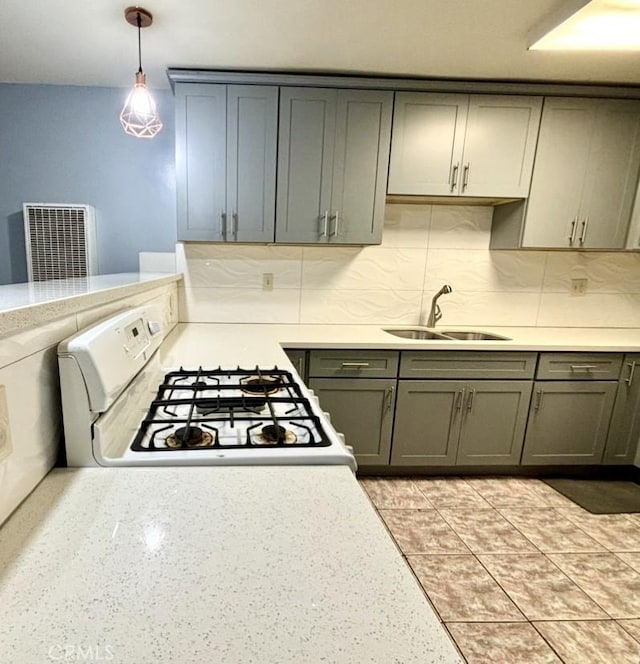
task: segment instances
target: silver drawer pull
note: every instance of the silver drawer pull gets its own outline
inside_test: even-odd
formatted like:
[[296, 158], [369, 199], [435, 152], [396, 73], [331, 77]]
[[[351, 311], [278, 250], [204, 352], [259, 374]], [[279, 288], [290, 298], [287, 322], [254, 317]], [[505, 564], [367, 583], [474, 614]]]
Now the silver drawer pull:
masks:
[[463, 177], [462, 188], [463, 192], [467, 189], [469, 176], [470, 164], [471, 163], [468, 163], [464, 165], [463, 172]]
[[387, 388], [385, 397], [386, 399], [386, 411], [387, 411], [391, 410], [393, 403], [393, 398], [395, 390], [396, 389], [392, 386], [391, 386]]
[[339, 234], [339, 222], [340, 220], [339, 215], [339, 211], [337, 210], [334, 216], [330, 217], [330, 219], [335, 221], [334, 232], [330, 233], [330, 237], [337, 237]]
[[592, 369], [597, 369], [599, 365], [570, 365], [570, 367], [572, 371], [579, 370], [584, 370], [588, 371]]
[[327, 237], [328, 235], [329, 210], [325, 210], [324, 214], [321, 218], [323, 221], [323, 228], [321, 232], [320, 233], [320, 237]]
[[464, 389], [461, 390], [457, 392], [457, 397], [456, 410], [461, 410], [464, 394]]
[[571, 223], [571, 229], [568, 240], [569, 240], [569, 245], [573, 245], [577, 228], [577, 219], [574, 219]]
[[369, 367], [371, 363], [367, 362], [342, 362], [341, 366], [344, 368], [356, 368]]
[[450, 179], [451, 187], [451, 192], [455, 191], [457, 184], [458, 177], [459, 163], [457, 163], [453, 166]]
[[632, 385], [635, 369], [636, 363], [637, 362], [633, 361], [631, 363], [627, 363], [627, 365], [625, 365], [629, 367], [629, 375], [627, 379], [625, 379], [625, 381], [629, 387]]
[[537, 411], [541, 408], [543, 397], [543, 390], [538, 390], [536, 393], [536, 401], [534, 409]]
[[470, 389], [467, 404], [467, 410], [470, 411], [472, 410], [475, 393], [475, 389]]
[[580, 245], [583, 245], [586, 239], [587, 230], [589, 221], [589, 217], [587, 216], [582, 222], [582, 227], [579, 242]]

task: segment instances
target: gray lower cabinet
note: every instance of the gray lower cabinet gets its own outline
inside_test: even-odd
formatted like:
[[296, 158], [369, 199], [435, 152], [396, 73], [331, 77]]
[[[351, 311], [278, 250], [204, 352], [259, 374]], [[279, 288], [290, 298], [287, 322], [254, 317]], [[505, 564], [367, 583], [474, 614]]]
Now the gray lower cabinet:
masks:
[[311, 378], [308, 385], [319, 397], [321, 407], [330, 413], [332, 423], [336, 430], [344, 434], [347, 444], [353, 447], [358, 465], [387, 465], [389, 460], [394, 407], [396, 379], [353, 379]]
[[399, 384], [391, 456], [392, 465], [440, 466], [451, 465], [515, 465], [519, 463], [531, 393], [531, 381], [459, 381], [437, 380], [418, 381], [400, 380]]
[[278, 103], [278, 88], [270, 86], [197, 84], [176, 84], [176, 170], [178, 221], [178, 239], [226, 242], [272, 242], [274, 238]]
[[317, 88], [285, 88], [280, 91], [280, 101], [276, 221], [276, 242], [297, 243], [377, 244], [381, 242], [390, 140], [393, 93], [384, 91]]
[[627, 354], [624, 358], [622, 375], [618, 383], [616, 399], [604, 453], [603, 463], [611, 465], [620, 464], [634, 464], [640, 435], [640, 354]]
[[536, 381], [534, 388], [522, 458], [524, 465], [601, 464], [618, 384], [612, 381]]
[[302, 349], [283, 349], [288, 358], [292, 363], [301, 379], [306, 383], [308, 375], [307, 372], [307, 351]]

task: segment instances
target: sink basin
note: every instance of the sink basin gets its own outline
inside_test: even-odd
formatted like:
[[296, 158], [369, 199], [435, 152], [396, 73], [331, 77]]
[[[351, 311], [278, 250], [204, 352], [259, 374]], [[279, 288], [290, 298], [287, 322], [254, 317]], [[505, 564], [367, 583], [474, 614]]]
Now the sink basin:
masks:
[[450, 340], [450, 337], [448, 337], [443, 334], [438, 333], [428, 329], [420, 328], [404, 328], [402, 329], [384, 329], [384, 331], [392, 335], [403, 338], [421, 340]]
[[441, 333], [449, 338], [468, 341], [483, 340], [511, 340], [510, 338], [503, 336], [491, 333], [480, 331], [471, 330], [463, 331], [445, 330]]

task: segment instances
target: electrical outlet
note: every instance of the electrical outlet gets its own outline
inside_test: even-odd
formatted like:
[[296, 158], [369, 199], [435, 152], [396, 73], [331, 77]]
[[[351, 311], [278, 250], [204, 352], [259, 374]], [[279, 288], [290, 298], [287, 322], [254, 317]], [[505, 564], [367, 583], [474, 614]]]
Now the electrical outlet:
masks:
[[269, 291], [273, 290], [274, 284], [274, 273], [263, 273], [263, 291]]
[[569, 291], [571, 295], [582, 295], [586, 294], [588, 286], [588, 278], [572, 278], [570, 282], [570, 287]]
[[0, 385], [0, 462], [10, 454], [12, 450], [10, 430], [9, 421], [9, 417], [5, 386]]

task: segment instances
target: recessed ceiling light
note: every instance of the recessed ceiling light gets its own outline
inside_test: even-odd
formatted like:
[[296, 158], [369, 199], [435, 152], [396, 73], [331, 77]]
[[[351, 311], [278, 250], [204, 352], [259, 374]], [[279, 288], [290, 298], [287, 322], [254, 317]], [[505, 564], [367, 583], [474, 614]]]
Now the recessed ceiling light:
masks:
[[530, 50], [640, 50], [640, 0], [573, 0], [567, 2], [532, 33]]

